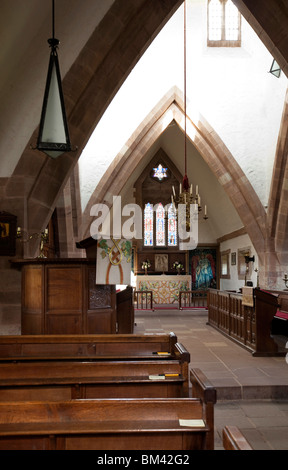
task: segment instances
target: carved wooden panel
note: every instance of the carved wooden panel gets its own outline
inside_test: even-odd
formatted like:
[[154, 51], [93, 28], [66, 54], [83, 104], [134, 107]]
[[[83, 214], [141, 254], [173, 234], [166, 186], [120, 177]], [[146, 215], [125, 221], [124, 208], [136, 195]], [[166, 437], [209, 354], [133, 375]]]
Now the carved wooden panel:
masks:
[[88, 309], [111, 308], [112, 306], [111, 289], [111, 285], [99, 285], [95, 283], [96, 279], [96, 267], [92, 267], [88, 266], [88, 291], [89, 295], [88, 300]]

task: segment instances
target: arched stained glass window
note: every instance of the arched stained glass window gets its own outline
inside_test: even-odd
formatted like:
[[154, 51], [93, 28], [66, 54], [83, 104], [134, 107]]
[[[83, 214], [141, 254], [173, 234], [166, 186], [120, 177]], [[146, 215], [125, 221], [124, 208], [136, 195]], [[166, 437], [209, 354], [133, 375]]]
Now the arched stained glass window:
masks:
[[145, 206], [144, 213], [144, 246], [153, 246], [153, 207], [154, 206], [149, 203], [148, 202]]
[[177, 220], [176, 211], [174, 206], [172, 203], [169, 205], [168, 212], [168, 246], [176, 246], [177, 244]]
[[[177, 246], [178, 242], [177, 235], [177, 217], [174, 205], [171, 203], [164, 208], [163, 204], [159, 203], [155, 206], [149, 203], [146, 203], [144, 211], [144, 246], [154, 246], [154, 239], [156, 246]], [[155, 223], [154, 220], [154, 212], [155, 214]]]
[[160, 202], [157, 206], [156, 213], [156, 246], [165, 246], [165, 211], [163, 206]]

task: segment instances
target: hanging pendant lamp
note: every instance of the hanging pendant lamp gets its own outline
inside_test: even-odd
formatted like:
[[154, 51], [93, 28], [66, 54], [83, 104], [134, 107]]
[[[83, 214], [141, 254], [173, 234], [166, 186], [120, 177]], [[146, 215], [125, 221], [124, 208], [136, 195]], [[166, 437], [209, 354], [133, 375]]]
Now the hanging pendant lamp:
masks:
[[55, 159], [65, 152], [71, 151], [71, 147], [65, 109], [62, 88], [60, 70], [57, 51], [59, 40], [55, 38], [54, 29], [54, 15], [55, 9], [54, 4], [54, 0], [52, 0], [52, 38], [48, 39], [51, 50], [44, 96], [38, 137], [37, 142], [37, 149], [45, 153], [49, 156]]
[[[186, 21], [187, 11], [186, 0], [184, 0], [184, 25], [183, 29], [184, 33], [184, 101], [184, 174], [182, 182], [179, 189], [179, 193], [177, 196], [173, 185], [172, 190], [171, 200], [177, 212], [179, 205], [186, 205], [186, 224], [189, 231], [190, 224], [190, 207], [192, 204], [197, 205], [197, 209], [199, 213], [202, 211], [200, 195], [198, 191], [198, 185], [196, 185], [196, 193], [194, 197], [193, 192], [193, 184], [189, 185], [187, 166], [187, 96], [187, 39], [186, 35], [187, 27]], [[204, 209], [204, 220], [208, 220], [207, 211], [207, 207], [205, 204]]]

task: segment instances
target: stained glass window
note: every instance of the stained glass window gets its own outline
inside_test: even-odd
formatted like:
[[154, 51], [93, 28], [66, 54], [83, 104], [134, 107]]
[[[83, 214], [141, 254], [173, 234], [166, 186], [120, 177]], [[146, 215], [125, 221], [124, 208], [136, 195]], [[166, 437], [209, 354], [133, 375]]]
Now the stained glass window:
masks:
[[156, 246], [165, 246], [165, 211], [163, 206], [160, 202], [157, 206], [156, 211]]
[[144, 213], [144, 245], [147, 246], [153, 246], [153, 207], [154, 206], [149, 203], [148, 202], [145, 206]]
[[158, 179], [160, 182], [165, 178], [168, 176], [167, 173], [167, 168], [164, 168], [160, 163], [157, 168], [153, 168], [153, 177]]
[[[175, 208], [172, 203], [164, 208], [163, 204], [159, 203], [155, 206], [149, 203], [146, 203], [144, 211], [144, 246], [154, 246], [154, 239], [156, 246], [177, 246], [178, 241], [177, 236], [177, 217]], [[155, 215], [155, 224], [154, 221], [154, 213]]]
[[177, 244], [177, 220], [175, 208], [172, 202], [169, 206], [168, 211], [168, 246], [176, 246]]

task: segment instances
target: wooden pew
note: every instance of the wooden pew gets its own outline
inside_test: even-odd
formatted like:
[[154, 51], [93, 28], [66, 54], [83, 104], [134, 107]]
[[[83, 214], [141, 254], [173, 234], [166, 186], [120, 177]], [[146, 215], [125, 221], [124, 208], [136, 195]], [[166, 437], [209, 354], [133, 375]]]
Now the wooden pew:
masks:
[[127, 288], [116, 293], [117, 317], [117, 333], [122, 334], [129, 333], [133, 333], [134, 329], [134, 324], [135, 318], [134, 313], [133, 290], [132, 286], [128, 286]]
[[188, 352], [181, 344], [177, 342], [177, 338], [174, 333], [166, 334], [156, 334], [150, 335], [121, 334], [87, 335], [22, 335], [0, 336], [0, 361], [4, 361], [11, 360], [15, 361], [42, 360], [75, 360], [116, 359], [129, 360], [150, 359], [168, 359], [175, 358], [190, 362], [190, 356]]
[[224, 450], [253, 450], [252, 448], [246, 439], [238, 428], [239, 427], [233, 426], [225, 426], [223, 430], [223, 444]]
[[124, 398], [159, 397], [189, 397], [188, 363], [177, 359], [161, 360], [120, 361], [102, 360], [93, 361], [66, 361], [58, 360], [36, 361], [0, 362], [0, 401], [38, 400], [63, 400], [85, 398]]
[[192, 388], [191, 392], [193, 398], [197, 398], [201, 400], [203, 407], [205, 410], [205, 414], [211, 426], [211, 430], [207, 439], [212, 440], [209, 443], [209, 447], [214, 446], [214, 406], [217, 401], [217, 392], [215, 388], [200, 369], [195, 368], [190, 370], [190, 380]]
[[0, 403], [0, 450], [112, 450], [213, 450], [214, 444], [210, 436], [213, 431], [213, 425], [206, 414], [206, 409], [200, 399], [193, 398], [163, 399], [147, 399], [118, 399], [76, 400], [57, 402], [12, 402]]
[[278, 298], [277, 300], [278, 304], [277, 309], [271, 323], [271, 338], [274, 340], [278, 347], [278, 351], [282, 351], [284, 356], [287, 354], [288, 340], [288, 295], [287, 291], [272, 291], [273, 295], [277, 294]]
[[189, 387], [189, 371], [190, 353], [178, 342], [174, 333], [157, 335], [88, 335], [80, 337], [76, 336], [8, 336], [0, 338], [0, 400], [26, 400], [42, 399], [57, 400], [61, 399], [117, 397], [188, 397]]

